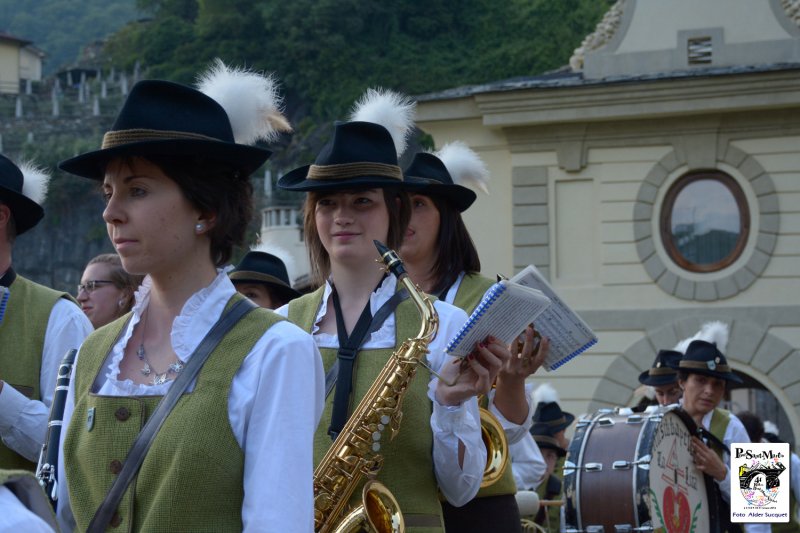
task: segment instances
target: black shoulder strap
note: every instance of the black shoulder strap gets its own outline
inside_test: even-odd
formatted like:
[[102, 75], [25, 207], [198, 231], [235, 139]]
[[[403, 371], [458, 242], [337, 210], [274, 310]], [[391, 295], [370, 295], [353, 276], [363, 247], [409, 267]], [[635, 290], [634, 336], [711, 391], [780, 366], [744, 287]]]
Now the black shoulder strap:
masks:
[[127, 488], [137, 473], [157, 433], [183, 393], [199, 372], [208, 357], [232, 327], [245, 315], [257, 307], [248, 299], [242, 298], [223, 314], [196, 348], [183, 370], [178, 376], [160, 402], [133, 443], [120, 473], [112, 485], [106, 497], [96, 512], [87, 530], [88, 533], [97, 533], [105, 531]]

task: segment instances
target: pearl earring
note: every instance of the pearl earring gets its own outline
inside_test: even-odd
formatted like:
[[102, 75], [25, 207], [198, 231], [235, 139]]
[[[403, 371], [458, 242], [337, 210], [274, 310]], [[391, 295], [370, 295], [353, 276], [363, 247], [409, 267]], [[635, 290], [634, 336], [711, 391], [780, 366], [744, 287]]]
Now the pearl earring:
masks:
[[195, 226], [196, 233], [201, 233], [205, 228], [204, 224], [200, 223], [197, 223]]
[[118, 307], [122, 308], [123, 307], [125, 302], [123, 301], [125, 300], [122, 299], [118, 300]]

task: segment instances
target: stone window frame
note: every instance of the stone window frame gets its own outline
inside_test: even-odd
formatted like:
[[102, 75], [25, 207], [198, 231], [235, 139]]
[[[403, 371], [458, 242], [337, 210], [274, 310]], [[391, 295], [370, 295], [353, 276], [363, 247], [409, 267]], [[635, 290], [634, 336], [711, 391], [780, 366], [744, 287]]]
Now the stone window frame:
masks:
[[[750, 221], [750, 211], [746, 196], [737, 180], [721, 169], [691, 171], [682, 175], [670, 185], [660, 206], [658, 217], [661, 243], [670, 259], [679, 267], [690, 272], [703, 273], [717, 272], [726, 268], [735, 262], [745, 250], [746, 245], [749, 239]], [[727, 189], [730, 193], [738, 209], [740, 222], [739, 227], [739, 236], [736, 244], [732, 251], [723, 259], [711, 264], [696, 264], [686, 259], [674, 243], [670, 226], [672, 212], [677, 198], [684, 189], [693, 183], [701, 180], [714, 181]]]
[[710, 278], [704, 281], [695, 273], [685, 271], [677, 266], [667, 265], [656, 248], [658, 236], [654, 237], [653, 220], [661, 206], [658, 200], [660, 190], [668, 182], [668, 178], [680, 169], [689, 167], [684, 150], [673, 149], [653, 166], [639, 188], [633, 210], [634, 237], [637, 253], [649, 277], [665, 292], [683, 300], [706, 301], [716, 301], [732, 297], [745, 290], [763, 273], [775, 248], [779, 226], [778, 199], [773, 180], [755, 158], [730, 143], [717, 158], [717, 168], [731, 174], [720, 167], [727, 165], [741, 176], [744, 185], [749, 184], [750, 191], [755, 198], [755, 205], [750, 204], [750, 218], [757, 230], [750, 233], [748, 244], [739, 260], [722, 276], [719, 272], [704, 274]]

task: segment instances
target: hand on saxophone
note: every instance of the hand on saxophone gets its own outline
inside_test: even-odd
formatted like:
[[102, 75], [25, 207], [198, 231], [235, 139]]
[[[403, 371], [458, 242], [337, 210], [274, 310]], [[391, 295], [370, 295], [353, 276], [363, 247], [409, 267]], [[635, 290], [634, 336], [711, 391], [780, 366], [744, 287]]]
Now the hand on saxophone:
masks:
[[450, 358], [452, 362], [444, 365], [440, 373], [440, 377], [436, 391], [436, 400], [443, 405], [457, 405], [472, 397], [488, 393], [504, 364], [512, 357], [508, 347], [495, 338], [490, 336], [483, 342], [476, 344], [476, 348], [470, 355], [463, 359]]

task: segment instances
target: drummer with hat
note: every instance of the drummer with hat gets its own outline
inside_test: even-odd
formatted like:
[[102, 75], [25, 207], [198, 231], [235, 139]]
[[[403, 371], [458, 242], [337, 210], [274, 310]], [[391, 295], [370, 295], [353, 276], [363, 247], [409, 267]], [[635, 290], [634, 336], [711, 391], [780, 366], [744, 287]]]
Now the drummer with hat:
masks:
[[287, 270], [285, 263], [277, 256], [265, 251], [250, 250], [233, 270], [229, 272], [229, 276], [237, 291], [247, 297], [261, 307], [269, 309], [277, 309], [295, 298], [299, 297], [301, 293], [291, 287]]
[[659, 350], [659, 351], [650, 369], [641, 373], [638, 380], [642, 384], [653, 388], [655, 392], [655, 397], [659, 405], [664, 406], [678, 403], [681, 396], [681, 390], [678, 385], [677, 372], [674, 368], [680, 360], [682, 354], [674, 350]]
[[[533, 426], [530, 432], [545, 461], [546, 469], [543, 477], [536, 490], [541, 502], [560, 500], [562, 491], [562, 480], [556, 473], [562, 470], [569, 442], [565, 435], [566, 429], [571, 425], [575, 418], [573, 414], [563, 411], [560, 407], [555, 389], [550, 384], [544, 384], [539, 386], [535, 392], [534, 397], [536, 408], [533, 418]], [[560, 507], [556, 505], [540, 505], [535, 522], [550, 531], [558, 531], [560, 523]]]
[[[704, 439], [694, 436], [692, 440], [692, 451], [697, 469], [714, 479], [724, 504], [730, 505], [730, 470], [728, 466], [731, 446], [734, 442], [750, 442], [746, 429], [740, 420], [733, 413], [719, 407], [729, 383], [742, 383], [741, 379], [732, 371], [722, 350], [726, 348], [729, 331], [728, 324], [716, 321], [704, 324], [697, 334], [688, 340], [684, 355], [674, 367], [677, 371], [678, 383], [683, 393], [680, 406], [704, 432]], [[746, 524], [745, 531], [756, 531], [762, 524]], [[728, 524], [728, 531], [736, 530], [736, 524]], [[730, 513], [720, 512], [720, 518], [728, 518]]]

